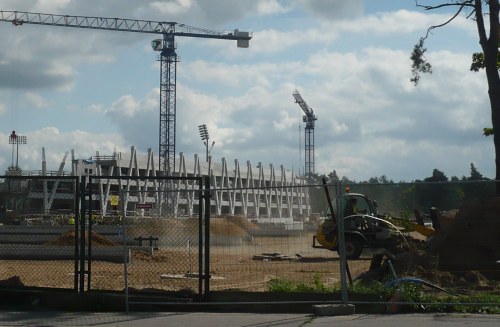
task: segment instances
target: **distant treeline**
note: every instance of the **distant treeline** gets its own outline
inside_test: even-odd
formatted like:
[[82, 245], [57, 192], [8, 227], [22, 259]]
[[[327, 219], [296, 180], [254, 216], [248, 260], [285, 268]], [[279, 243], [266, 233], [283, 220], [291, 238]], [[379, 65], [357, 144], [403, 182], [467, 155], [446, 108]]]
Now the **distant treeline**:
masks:
[[[484, 177], [471, 162], [470, 176], [463, 176], [459, 178], [455, 176], [448, 178], [440, 169], [433, 169], [432, 176], [410, 182], [395, 182], [384, 175], [377, 177], [373, 177], [366, 181], [357, 182], [345, 177], [339, 178], [335, 170], [327, 175], [321, 175], [315, 174], [310, 177], [310, 184], [321, 185], [324, 177], [331, 188], [332, 197], [335, 192], [334, 186], [340, 181], [343, 187], [348, 187], [351, 192], [366, 194], [371, 199], [376, 200], [379, 205], [380, 213], [389, 213], [393, 215], [399, 215], [404, 214], [413, 215], [413, 210], [417, 209], [426, 213], [432, 206], [442, 210], [448, 210], [458, 208], [466, 202], [477, 201], [495, 196], [495, 185], [494, 181]], [[317, 186], [310, 189], [312, 212], [324, 212], [327, 205], [324, 188]]]

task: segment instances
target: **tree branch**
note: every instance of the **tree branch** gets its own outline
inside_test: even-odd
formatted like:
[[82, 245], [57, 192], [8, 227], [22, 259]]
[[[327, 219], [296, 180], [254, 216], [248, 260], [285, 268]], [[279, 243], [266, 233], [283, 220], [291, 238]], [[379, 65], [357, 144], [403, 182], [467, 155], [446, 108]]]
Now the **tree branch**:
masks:
[[[419, 42], [415, 45], [410, 58], [412, 62], [412, 71], [413, 77], [411, 81], [414, 85], [418, 85], [420, 78], [420, 73], [432, 73], [432, 68], [431, 64], [427, 62], [425, 56], [426, 49], [424, 46], [424, 42], [429, 36], [432, 30], [447, 25], [459, 16], [465, 8], [472, 8], [472, 14], [468, 14], [467, 17], [469, 17], [475, 12], [477, 17], [480, 13], [482, 16], [481, 5], [481, 0], [455, 0], [452, 2], [443, 3], [436, 5], [426, 5], [422, 4], [417, 0], [415, 0], [415, 5], [426, 10], [432, 10], [449, 7], [457, 7], [456, 12], [446, 21], [441, 24], [430, 26], [427, 30], [425, 37], [422, 37]], [[494, 2], [499, 0], [490, 0]], [[477, 5], [479, 1], [479, 10]]]
[[473, 0], [467, 0], [462, 2], [450, 3], [441, 4], [433, 6], [419, 4], [418, 0], [415, 0], [415, 3], [416, 7], [420, 7], [425, 9], [423, 10], [432, 10], [441, 8], [454, 6], [467, 7], [474, 7], [473, 2]]
[[475, 0], [468, 0], [461, 3], [450, 3], [433, 6], [426, 6], [418, 4], [418, 0], [415, 0], [416, 6], [425, 8], [425, 10], [431, 10], [440, 8], [445, 7], [453, 6], [457, 6], [459, 7], [453, 16], [445, 22], [441, 24], [432, 26], [429, 27], [424, 38], [422, 39], [427, 39], [431, 31], [432, 30], [436, 28], [442, 27], [448, 24], [454, 20], [462, 11], [464, 8], [468, 7], [475, 8], [472, 2]]

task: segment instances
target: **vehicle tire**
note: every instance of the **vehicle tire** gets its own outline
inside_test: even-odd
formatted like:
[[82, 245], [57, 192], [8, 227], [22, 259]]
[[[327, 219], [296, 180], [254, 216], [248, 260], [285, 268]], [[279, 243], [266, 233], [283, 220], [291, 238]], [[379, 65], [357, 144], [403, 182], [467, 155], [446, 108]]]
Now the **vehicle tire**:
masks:
[[345, 250], [346, 258], [350, 260], [358, 259], [360, 256], [363, 248], [361, 243], [359, 240], [355, 239], [346, 239], [345, 242]]

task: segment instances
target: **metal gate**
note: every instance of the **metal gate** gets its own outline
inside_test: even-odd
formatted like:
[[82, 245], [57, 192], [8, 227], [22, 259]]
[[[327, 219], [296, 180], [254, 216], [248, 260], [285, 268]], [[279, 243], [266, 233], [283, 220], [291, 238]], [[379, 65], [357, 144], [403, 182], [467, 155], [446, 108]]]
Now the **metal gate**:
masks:
[[[80, 184], [86, 199], [82, 204], [82, 217], [87, 223], [80, 223], [81, 234], [87, 245], [79, 250], [88, 252], [80, 255], [80, 275], [88, 271], [87, 290], [109, 290], [139, 293], [154, 291], [172, 292], [197, 297], [209, 292], [209, 258], [208, 243], [210, 210], [205, 210], [205, 198], [209, 197], [208, 182], [204, 190], [202, 177], [90, 176]], [[83, 289], [84, 278], [80, 278], [80, 289]]]

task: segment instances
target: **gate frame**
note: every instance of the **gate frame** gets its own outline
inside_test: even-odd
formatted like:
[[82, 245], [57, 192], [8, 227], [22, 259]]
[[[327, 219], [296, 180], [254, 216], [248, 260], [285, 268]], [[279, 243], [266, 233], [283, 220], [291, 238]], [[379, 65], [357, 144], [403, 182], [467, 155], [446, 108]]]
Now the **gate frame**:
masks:
[[[93, 195], [98, 194], [97, 185], [94, 181], [99, 180], [144, 180], [152, 181], [154, 180], [167, 182], [170, 181], [196, 181], [198, 185], [198, 189], [191, 190], [198, 193], [198, 254], [198, 296], [203, 300], [207, 300], [210, 289], [210, 258], [209, 254], [210, 236], [210, 182], [208, 176], [199, 176], [195, 177], [179, 176], [162, 177], [156, 176], [83, 176], [80, 184], [82, 197], [81, 220], [79, 224], [81, 231], [80, 248], [80, 292], [84, 292], [84, 274], [87, 274], [87, 292], [92, 289], [91, 281], [92, 271], [92, 240], [91, 235], [93, 223], [92, 220]], [[88, 232], [87, 239], [88, 245], [86, 258], [85, 254], [85, 227], [86, 223]], [[125, 291], [125, 299], [128, 312], [128, 287], [126, 284]], [[168, 192], [183, 192], [183, 190], [174, 189]], [[205, 229], [203, 234], [203, 222], [205, 222]], [[88, 265], [85, 270], [85, 260]], [[205, 211], [204, 220], [203, 219], [203, 211]], [[127, 262], [124, 258], [124, 266]], [[160, 190], [155, 190], [155, 192], [160, 192]], [[124, 210], [123, 206], [120, 210]]]

